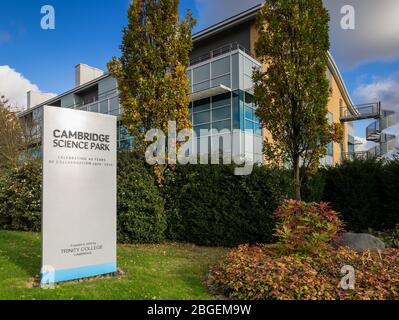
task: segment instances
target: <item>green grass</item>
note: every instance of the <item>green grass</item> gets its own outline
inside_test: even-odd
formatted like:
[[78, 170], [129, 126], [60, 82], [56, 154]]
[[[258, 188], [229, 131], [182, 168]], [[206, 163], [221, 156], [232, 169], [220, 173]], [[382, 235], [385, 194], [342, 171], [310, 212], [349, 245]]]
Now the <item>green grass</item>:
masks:
[[82, 282], [72, 282], [59, 285], [54, 289], [48, 289], [32, 288], [33, 279], [39, 273], [41, 265], [40, 250], [40, 234], [31, 233], [0, 231], [0, 299], [131, 299], [135, 300], [154, 299], [175, 299], [179, 300], [196, 299], [216, 299], [208, 291], [203, 283], [210, 266], [226, 251], [221, 248], [208, 248], [179, 244], [172, 244], [137, 246], [118, 246], [118, 265], [126, 274], [120, 277], [98, 278]]

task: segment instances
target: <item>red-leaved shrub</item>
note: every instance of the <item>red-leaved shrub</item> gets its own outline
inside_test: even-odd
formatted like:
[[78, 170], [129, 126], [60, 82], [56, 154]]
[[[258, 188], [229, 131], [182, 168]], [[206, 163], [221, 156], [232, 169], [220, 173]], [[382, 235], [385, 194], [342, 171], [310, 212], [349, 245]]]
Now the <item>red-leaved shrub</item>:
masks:
[[275, 211], [275, 216], [278, 220], [276, 230], [276, 234], [280, 244], [290, 251], [307, 252], [319, 252], [322, 250], [330, 249], [334, 243], [339, 238], [340, 234], [343, 230], [343, 225], [336, 212], [332, 210], [328, 204], [324, 203], [319, 204], [315, 203], [307, 203], [299, 201], [287, 200]]
[[[389, 249], [380, 254], [367, 252], [359, 254], [346, 248], [341, 248], [337, 250], [332, 250], [328, 256], [312, 257], [300, 255], [277, 256], [275, 248], [264, 246], [250, 246], [246, 245], [230, 251], [218, 265], [214, 267], [208, 279], [208, 284], [213, 288], [221, 291], [230, 298], [248, 300], [390, 300], [399, 298], [399, 250]], [[340, 284], [342, 278], [341, 269], [344, 265], [349, 265], [355, 268], [355, 290], [344, 290]]]
[[[343, 230], [343, 226], [337, 214], [326, 204], [311, 204], [295, 201], [287, 201], [274, 213], [279, 220], [276, 233], [279, 241], [276, 245], [269, 246], [263, 245], [253, 246], [245, 245], [231, 251], [214, 267], [209, 276], [208, 283], [211, 288], [221, 291], [232, 299], [257, 300], [269, 299], [276, 300], [329, 300], [338, 299], [373, 300], [399, 299], [399, 250], [391, 249], [376, 253], [367, 252], [363, 253], [357, 253], [347, 248], [335, 249], [333, 245]], [[352, 266], [355, 271], [355, 289], [344, 290], [341, 285], [341, 280], [345, 275], [340, 272], [344, 266]]]

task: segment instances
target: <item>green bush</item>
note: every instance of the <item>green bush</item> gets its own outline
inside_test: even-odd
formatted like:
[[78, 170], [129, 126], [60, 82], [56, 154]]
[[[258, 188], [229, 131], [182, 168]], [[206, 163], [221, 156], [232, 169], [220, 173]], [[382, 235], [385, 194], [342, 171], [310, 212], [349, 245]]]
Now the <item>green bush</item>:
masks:
[[164, 241], [164, 234], [166, 227], [166, 218], [164, 210], [164, 202], [155, 183], [154, 178], [147, 169], [142, 161], [137, 161], [131, 153], [120, 153], [118, 161], [118, 241], [121, 243], [158, 243]]
[[366, 161], [362, 160], [348, 161], [336, 167], [327, 169], [322, 171], [325, 181], [322, 200], [331, 204], [332, 208], [341, 213], [344, 222], [349, 230], [356, 232], [366, 232], [369, 228], [380, 231], [392, 229], [399, 223], [399, 197], [397, 196], [399, 188], [399, 161], [395, 161], [384, 163], [381, 161], [371, 159]]
[[388, 247], [393, 248], [399, 248], [399, 223], [393, 230], [379, 231], [374, 231], [373, 229], [369, 229], [368, 232], [369, 233], [381, 239]]
[[41, 163], [39, 160], [25, 161], [21, 165], [6, 172], [0, 177], [0, 228], [12, 230], [31, 231], [39, 232], [41, 229]]
[[[156, 185], [153, 177], [142, 162], [135, 159], [132, 154], [120, 153], [118, 159], [118, 241], [122, 243], [158, 243], [164, 240], [164, 232], [166, 228], [166, 219], [164, 211], [164, 203]], [[8, 172], [0, 178], [0, 227], [4, 229], [39, 232], [41, 228], [41, 165], [40, 160], [31, 160]]]
[[274, 241], [275, 220], [272, 213], [281, 203], [283, 199], [288, 193], [289, 185], [286, 172], [269, 169], [263, 166], [256, 166], [250, 176], [234, 176], [234, 167], [222, 165], [189, 165], [187, 166], [179, 166], [172, 171], [168, 171], [166, 175], [164, 191], [168, 221], [167, 237], [171, 240], [189, 242], [200, 245], [215, 246], [233, 246], [245, 243], [269, 243]]

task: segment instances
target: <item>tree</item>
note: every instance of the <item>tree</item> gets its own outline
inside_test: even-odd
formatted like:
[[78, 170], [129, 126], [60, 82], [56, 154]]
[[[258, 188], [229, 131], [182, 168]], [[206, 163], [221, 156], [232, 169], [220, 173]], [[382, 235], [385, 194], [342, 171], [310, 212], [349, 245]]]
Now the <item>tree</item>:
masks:
[[113, 58], [108, 67], [111, 74], [117, 78], [120, 94], [120, 102], [124, 109], [123, 121], [135, 139], [135, 148], [139, 155], [144, 155], [147, 144], [144, 140], [146, 132], [152, 129], [160, 129], [167, 135], [169, 121], [176, 121], [178, 130], [192, 128], [189, 119], [189, 81], [187, 77], [187, 67], [189, 60], [189, 54], [192, 49], [192, 31], [195, 21], [189, 11], [186, 17], [180, 24], [178, 10], [179, 0], [134, 0], [130, 7], [128, 14], [128, 25], [123, 32], [123, 39], [121, 47], [122, 55], [119, 59]]
[[22, 153], [25, 149], [26, 146], [23, 131], [21, 127], [20, 123], [14, 111], [13, 112], [8, 100], [6, 100], [4, 96], [0, 96], [0, 172], [6, 169], [15, 165], [21, 157]]
[[320, 160], [326, 153], [326, 147], [333, 139], [339, 140], [339, 127], [335, 124], [330, 127], [327, 117], [327, 106], [329, 94], [329, 85], [326, 75], [328, 60], [327, 52], [329, 48], [329, 13], [323, 6], [322, 0], [266, 0], [264, 5], [259, 14], [257, 23], [259, 35], [255, 48], [257, 56], [266, 67], [261, 70], [256, 70], [254, 74], [255, 89], [254, 94], [254, 100], [258, 106], [257, 113], [264, 128], [270, 133], [270, 137], [265, 140], [264, 146], [265, 156], [271, 163], [284, 164], [290, 164], [293, 171], [293, 177], [296, 199], [301, 200], [301, 188], [302, 182], [309, 170], [318, 166]]

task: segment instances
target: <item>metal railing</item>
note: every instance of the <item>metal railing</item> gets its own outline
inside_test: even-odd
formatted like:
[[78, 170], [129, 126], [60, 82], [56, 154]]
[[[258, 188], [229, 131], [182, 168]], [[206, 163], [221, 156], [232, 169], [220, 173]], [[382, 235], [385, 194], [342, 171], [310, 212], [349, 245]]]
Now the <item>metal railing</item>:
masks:
[[381, 133], [381, 138], [379, 144], [372, 148], [366, 151], [356, 151], [353, 153], [344, 153], [343, 156], [346, 159], [351, 160], [356, 159], [360, 159], [365, 160], [373, 158], [380, 158], [386, 154], [391, 152], [392, 151], [396, 150], [396, 137], [392, 135], [382, 134]]
[[380, 141], [381, 131], [380, 125], [380, 121], [378, 121], [371, 123], [366, 129], [366, 139], [369, 141], [378, 142]]
[[381, 104], [382, 103], [379, 102], [375, 103], [366, 104], [355, 106], [355, 111], [349, 109], [345, 107], [342, 107], [341, 110], [340, 114], [340, 118], [342, 122], [348, 122], [367, 119], [377, 119], [381, 117]]
[[377, 158], [381, 156], [381, 154], [379, 146], [377, 146], [367, 151], [356, 151], [352, 153], [343, 153], [343, 158], [347, 160], [352, 160], [356, 159], [365, 160], [373, 158]]
[[233, 43], [226, 45], [219, 48], [206, 53], [200, 56], [190, 59], [189, 66], [192, 66], [211, 59], [222, 55], [236, 50], [240, 50], [251, 56], [250, 51], [246, 48], [237, 43]]
[[384, 110], [382, 113], [381, 118], [374, 122], [369, 125], [366, 129], [366, 137], [367, 141], [380, 142], [381, 138], [381, 135], [382, 131], [396, 124], [396, 116], [395, 112], [391, 111]]
[[119, 103], [119, 95], [115, 94], [104, 99], [93, 102], [88, 104], [82, 105], [75, 105], [71, 108], [79, 110], [91, 112], [107, 114], [118, 116], [121, 114], [121, 107]]

